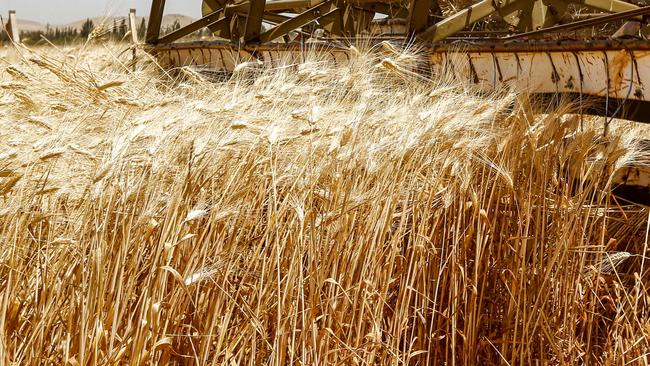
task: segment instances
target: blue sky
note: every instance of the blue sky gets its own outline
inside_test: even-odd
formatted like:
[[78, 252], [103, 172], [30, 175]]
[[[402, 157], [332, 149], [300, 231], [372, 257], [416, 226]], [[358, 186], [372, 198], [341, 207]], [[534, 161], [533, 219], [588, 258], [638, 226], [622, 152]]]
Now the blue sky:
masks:
[[[0, 0], [0, 14], [5, 18], [9, 9], [16, 10], [18, 18], [37, 21], [54, 25], [67, 23], [90, 17], [112, 15], [126, 15], [129, 8], [136, 8], [138, 16], [148, 15], [150, 6], [152, 0]], [[195, 17], [199, 17], [201, 6], [201, 0], [167, 0], [165, 13], [178, 13]]]

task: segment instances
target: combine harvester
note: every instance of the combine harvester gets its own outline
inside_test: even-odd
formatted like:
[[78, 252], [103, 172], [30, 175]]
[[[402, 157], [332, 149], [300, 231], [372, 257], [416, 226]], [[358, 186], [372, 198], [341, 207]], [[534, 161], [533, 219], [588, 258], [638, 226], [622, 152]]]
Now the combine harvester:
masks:
[[[490, 91], [504, 86], [550, 98], [561, 96], [581, 103], [587, 100], [585, 113], [603, 116], [607, 119], [622, 118], [639, 122], [650, 122], [650, 42], [644, 35], [650, 32], [650, 6], [641, 6], [619, 0], [482, 0], [444, 17], [442, 9], [451, 5], [433, 0], [225, 0], [202, 0], [202, 18], [171, 33], [160, 36], [165, 0], [153, 0], [146, 37], [149, 52], [157, 56], [163, 66], [172, 67], [194, 65], [225, 72], [232, 71], [238, 63], [258, 60], [266, 63], [301, 62], [306, 45], [321, 51], [323, 56], [338, 62], [347, 60], [351, 51], [345, 44], [360, 38], [379, 43], [386, 40], [402, 44], [417, 43], [427, 56], [428, 63], [427, 72], [446, 74], [475, 85], [477, 90]], [[641, 166], [620, 171], [618, 183], [647, 198], [650, 185], [650, 172]], [[205, 26], [220, 40], [193, 42], [178, 42]]]

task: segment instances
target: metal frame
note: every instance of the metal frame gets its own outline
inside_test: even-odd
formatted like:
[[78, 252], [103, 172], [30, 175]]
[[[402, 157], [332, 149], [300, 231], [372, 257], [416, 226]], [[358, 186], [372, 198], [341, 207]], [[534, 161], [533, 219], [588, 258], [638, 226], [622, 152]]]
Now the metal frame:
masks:
[[414, 35], [419, 34], [425, 30], [431, 22], [430, 19], [432, 13], [441, 13], [436, 0], [413, 0], [409, 9], [408, 20], [408, 35]]
[[[425, 42], [440, 42], [466, 29], [489, 16], [497, 14], [518, 28], [520, 32], [540, 32], [544, 29], [555, 25], [559, 19], [557, 12], [562, 13], [571, 3], [610, 13], [624, 13], [613, 19], [642, 19], [639, 15], [625, 13], [637, 9], [636, 5], [619, 0], [482, 0], [442, 20], [437, 0], [409, 0], [407, 8], [402, 0], [252, 0], [231, 4], [224, 0], [204, 0], [204, 9], [210, 9], [202, 18], [170, 34], [160, 37], [160, 29], [166, 0], [153, 0], [146, 42], [151, 45], [172, 43], [204, 27], [210, 28], [216, 36], [226, 39], [240, 46], [254, 45], [281, 39], [288, 40], [291, 32], [298, 32], [308, 36], [314, 28], [322, 28], [328, 36], [351, 38], [360, 33], [372, 30], [371, 25], [389, 22], [404, 24], [402, 36], [413, 37]], [[381, 21], [373, 19], [377, 13], [385, 14], [387, 18]], [[262, 23], [273, 24], [270, 29], [262, 31]]]
[[[255, 44], [285, 37], [294, 31], [306, 33], [300, 29], [317, 21], [320, 27], [335, 35], [352, 37], [370, 23], [376, 12], [385, 11], [392, 13], [389, 9], [402, 9], [398, 5], [391, 7], [391, 3], [398, 0], [387, 0], [383, 3], [372, 0], [360, 0], [352, 4], [342, 0], [277, 0], [273, 1], [253, 0], [244, 3], [223, 5], [217, 0], [205, 0], [211, 10], [200, 19], [173, 33], [160, 37], [160, 28], [165, 0], [153, 0], [150, 17], [150, 26], [148, 32], [147, 43], [152, 45], [174, 42], [204, 27], [210, 28], [214, 34], [238, 44]], [[272, 28], [262, 32], [262, 22], [274, 24]], [[282, 13], [296, 14], [288, 17]], [[434, 0], [420, 0], [426, 3]]]
[[650, 7], [642, 7], [607, 15], [590, 18], [547, 28], [513, 35], [504, 37], [504, 41], [535, 36], [548, 34], [548, 33], [562, 30], [564, 31], [573, 30], [619, 20], [630, 19], [642, 19], [639, 17], [650, 14]]
[[[536, 39], [552, 32], [567, 31], [624, 20], [636, 30], [627, 31], [624, 25], [616, 33], [634, 35], [650, 16], [650, 6], [641, 7], [618, 0], [482, 0], [446, 18], [441, 18], [437, 0], [252, 0], [229, 5], [226, 0], [204, 0], [204, 16], [191, 24], [161, 38], [159, 34], [165, 0], [153, 0], [151, 23], [147, 38], [150, 52], [156, 55], [161, 65], [168, 68], [197, 65], [208, 68], [213, 75], [232, 73], [242, 62], [263, 62], [271, 66], [295, 65], [304, 61], [305, 50], [312, 48], [325, 62], [348, 63], [353, 52], [342, 40], [349, 41], [367, 36], [362, 32], [388, 29], [393, 40], [407, 44], [415, 40], [421, 41], [417, 49], [426, 55], [415, 71], [442, 75], [462, 81], [472, 90], [489, 93], [504, 87], [531, 93], [543, 113], [560, 100], [574, 100], [580, 107], [580, 113], [604, 116], [606, 125], [615, 117], [650, 124], [650, 40], [629, 38], [564, 40], [560, 39]], [[650, 187], [650, 170], [639, 171], [636, 167], [613, 181], [632, 188], [632, 200]], [[560, 24], [561, 17], [571, 3], [613, 14], [591, 16], [586, 19]], [[511, 26], [499, 31], [468, 29], [494, 13]], [[204, 42], [175, 42], [203, 27], [207, 27], [224, 40]], [[291, 41], [293, 34], [316, 38], [307, 43]], [[393, 47], [377, 47], [377, 53], [385, 52], [387, 57], [395, 56]], [[386, 14], [386, 19], [373, 20], [375, 13]], [[262, 31], [262, 23], [272, 23], [271, 29]], [[375, 36], [366, 38], [376, 44], [382, 40]], [[325, 35], [315, 37], [317, 28]]]
[[338, 12], [338, 10], [332, 1], [327, 1], [307, 10], [304, 12], [292, 18], [290, 18], [279, 24], [273, 28], [263, 33], [259, 36], [259, 40], [262, 44], [287, 35], [291, 31], [306, 25], [312, 22], [334, 14]]
[[245, 27], [244, 38], [243, 36], [245, 42], [256, 40], [259, 36], [261, 32], [262, 23], [266, 0], [249, 0], [248, 14], [247, 14]]
[[139, 42], [138, 35], [137, 22], [136, 13], [136, 9], [131, 8], [133, 9], [130, 9], [128, 18], [129, 22], [129, 26], [131, 33], [131, 40], [133, 44], [138, 44]]
[[226, 19], [222, 17], [222, 13], [223, 9], [219, 9], [186, 26], [179, 29], [159, 39], [155, 43], [162, 43], [160, 44], [170, 43], [201, 29], [205, 27], [209, 27], [215, 32], [215, 28], [220, 29], [227, 30], [227, 23]]
[[131, 41], [132, 45], [131, 49], [132, 53], [132, 68], [135, 73], [137, 66], [137, 48], [139, 44], [139, 41], [137, 25], [136, 9], [131, 8], [129, 12], [128, 18], [129, 26], [131, 34]]
[[160, 35], [162, 20], [164, 14], [165, 0], [153, 0], [152, 5], [150, 12], [149, 21], [147, 28], [146, 38], [146, 42], [150, 44], [154, 44], [159, 43], [160, 39]]
[[[313, 38], [315, 29], [322, 29], [325, 36], [308, 43], [327, 50], [323, 55], [341, 63], [350, 57], [349, 48], [333, 46], [341, 39], [351, 40], [364, 30], [381, 24], [398, 25], [397, 41], [408, 43], [417, 38], [422, 42], [422, 50], [429, 53], [428, 68], [472, 82], [480, 90], [493, 90], [498, 84], [515, 86], [536, 94], [558, 94], [603, 99], [606, 106], [622, 105], [614, 109], [630, 119], [650, 122], [650, 90], [645, 89], [650, 83], [650, 42], [645, 40], [587, 40], [559, 41], [529, 40], [552, 32], [572, 30], [615, 21], [633, 20], [643, 22], [650, 14], [650, 6], [641, 7], [618, 0], [482, 0], [446, 18], [440, 18], [437, 0], [412, 0], [407, 4], [393, 0], [256, 0], [231, 5], [221, 0], [204, 0], [208, 11], [201, 19], [162, 37], [158, 38], [165, 0], [153, 0], [151, 19], [158, 29], [148, 29], [149, 51], [157, 55], [162, 64], [169, 66], [202, 65], [218, 71], [231, 72], [239, 62], [253, 61], [300, 60], [307, 43], [290, 41], [294, 33]], [[528, 29], [532, 23], [544, 27], [512, 34], [512, 30], [496, 34], [501, 36], [485, 36], [482, 32], [463, 31], [491, 14], [498, 14], [508, 23], [507, 17], [527, 15], [521, 29]], [[561, 7], [576, 4], [612, 13], [555, 26], [557, 13], [551, 17], [543, 12], [532, 15], [531, 11], [555, 4]], [[206, 26], [224, 40], [196, 43], [174, 43], [182, 38]], [[388, 15], [382, 21], [374, 21], [367, 16], [378, 12]], [[612, 110], [606, 109], [596, 113], [610, 117]], [[273, 24], [269, 29], [262, 31], [262, 23]]]
[[18, 25], [16, 14], [15, 10], [9, 10], [8, 15], [8, 22], [6, 28], [7, 33], [11, 41], [15, 43], [20, 43], [20, 31]]
[[[525, 12], [530, 5], [542, 0], [502, 0], [496, 1], [492, 0], [483, 0], [447, 18], [430, 26], [424, 31], [417, 36], [421, 39], [427, 41], [438, 42], [468, 27], [492, 14], [498, 13], [504, 15], [511, 14], [517, 11]], [[627, 11], [638, 9], [638, 6], [618, 0], [562, 0], [561, 3], [565, 5], [571, 4], [582, 5], [597, 10], [614, 13]], [[540, 23], [545, 23], [546, 19], [540, 19]]]

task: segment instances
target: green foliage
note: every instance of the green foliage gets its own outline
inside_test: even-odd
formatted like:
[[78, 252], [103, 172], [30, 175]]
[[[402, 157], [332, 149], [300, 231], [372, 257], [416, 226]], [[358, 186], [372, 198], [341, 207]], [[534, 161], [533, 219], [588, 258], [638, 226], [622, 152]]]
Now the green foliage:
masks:
[[113, 20], [113, 25], [111, 31], [111, 37], [115, 40], [123, 40], [126, 35], [128, 31], [128, 28], [125, 17], [120, 20], [116, 19]]
[[80, 33], [80, 36], [83, 38], [87, 38], [91, 31], [93, 30], [94, 26], [92, 20], [88, 19], [83, 23]]
[[[46, 39], [55, 44], [66, 44], [74, 42], [80, 38], [79, 30], [73, 27], [52, 27], [48, 25], [44, 31], [20, 31], [21, 38], [21, 42], [27, 44], [36, 44], [42, 42]], [[0, 32], [0, 43], [4, 43], [9, 41], [7, 34], [4, 32]]]

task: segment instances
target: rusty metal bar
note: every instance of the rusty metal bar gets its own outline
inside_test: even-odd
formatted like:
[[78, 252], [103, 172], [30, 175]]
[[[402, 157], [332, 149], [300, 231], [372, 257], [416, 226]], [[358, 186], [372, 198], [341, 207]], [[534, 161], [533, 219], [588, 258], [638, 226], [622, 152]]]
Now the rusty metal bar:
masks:
[[146, 42], [150, 44], [155, 44], [159, 42], [162, 20], [164, 14], [165, 0], [153, 0], [149, 18], [148, 26], [147, 27]]
[[244, 38], [244, 41], [247, 42], [257, 39], [260, 35], [263, 17], [265, 9], [266, 0], [250, 0], [246, 22]]
[[[530, 41], [504, 41], [497, 38], [490, 41], [480, 42], [468, 41], [442, 42], [422, 47], [422, 52], [446, 52], [450, 51], [461, 52], [543, 52], [571, 51], [575, 52], [592, 51], [638, 50], [650, 51], [650, 44], [647, 40], [629, 39], [616, 39], [580, 41], [575, 40], [557, 41], [540, 40]], [[216, 49], [230, 49], [234, 44], [224, 41], [193, 41], [189, 42], [166, 44], [162, 44], [152, 47], [153, 51], [191, 49], [195, 48]], [[289, 44], [269, 44], [249, 45], [245, 48], [250, 52], [269, 51], [275, 50], [282, 51], [300, 52], [302, 47], [298, 42]], [[328, 46], [329, 49], [345, 51], [350, 49], [333, 44]], [[395, 42], [404, 42], [408, 39], [404, 37], [398, 38], [394, 37]], [[350, 41], [355, 42], [353, 37]]]
[[186, 26], [179, 29], [160, 38], [159, 43], [170, 43], [190, 34], [205, 27], [212, 26], [212, 28], [218, 27], [219, 28], [228, 28], [228, 23], [225, 18], [221, 18], [222, 8], [205, 16], [198, 20], [193, 22]]
[[561, 30], [573, 30], [600, 24], [607, 22], [620, 20], [639, 17], [640, 16], [650, 14], [650, 6], [645, 6], [647, 7], [638, 8], [621, 12], [601, 16], [577, 21], [575, 22], [559, 25], [542, 29], [514, 35], [502, 38], [505, 40], [510, 40], [539, 35]]
[[434, 0], [412, 0], [409, 10], [408, 25], [408, 34], [414, 35], [420, 33], [426, 29], [429, 21], [430, 10], [438, 3]]
[[549, 41], [541, 40], [533, 42], [524, 40], [503, 41], [499, 39], [493, 39], [493, 40], [481, 42], [459, 40], [452, 42], [442, 42], [431, 45], [431, 51], [436, 52], [460, 51], [467, 52], [553, 52], [566, 51], [571, 52], [594, 51], [623, 50], [650, 50], [650, 43], [646, 40], [628, 39], [616, 39], [577, 41], [573, 40], [561, 41]]
[[[492, 0], [482, 0], [480, 2], [468, 7], [437, 23], [429, 27], [417, 36], [421, 39], [436, 42], [440, 41], [462, 30], [480, 20], [497, 11], [496, 3]], [[506, 6], [522, 0], [502, 0], [502, 6]]]

